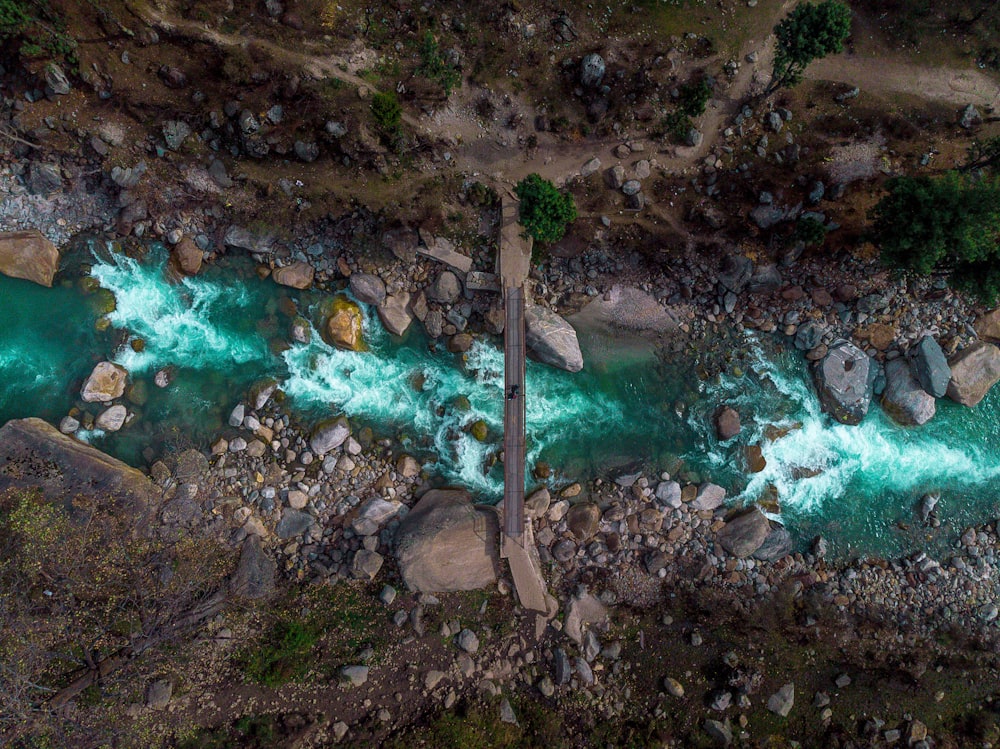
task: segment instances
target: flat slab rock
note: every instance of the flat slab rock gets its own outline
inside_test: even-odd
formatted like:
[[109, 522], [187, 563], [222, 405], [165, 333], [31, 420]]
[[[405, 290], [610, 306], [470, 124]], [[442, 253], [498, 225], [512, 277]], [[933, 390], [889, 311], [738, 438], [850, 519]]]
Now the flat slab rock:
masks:
[[161, 494], [145, 474], [87, 444], [63, 434], [55, 427], [37, 418], [8, 421], [0, 430], [0, 491], [12, 488], [38, 488], [48, 500], [60, 502], [69, 510], [75, 497], [81, 495], [105, 498], [119, 503], [140, 518], [158, 505]]

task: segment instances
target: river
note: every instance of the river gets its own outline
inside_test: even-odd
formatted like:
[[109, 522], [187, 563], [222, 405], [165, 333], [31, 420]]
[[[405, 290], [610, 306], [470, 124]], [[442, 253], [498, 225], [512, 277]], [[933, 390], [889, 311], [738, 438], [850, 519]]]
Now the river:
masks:
[[[21, 280], [0, 278], [0, 420], [38, 415], [56, 424], [79, 400], [79, 385], [96, 362], [112, 358], [133, 373], [128, 405], [139, 417], [120, 433], [81, 432], [80, 437], [134, 465], [143, 465], [165, 450], [207, 446], [251, 384], [268, 376], [279, 379], [289, 410], [304, 423], [340, 411], [421, 458], [441, 481], [466, 485], [486, 502], [501, 496], [502, 474], [496, 457], [502, 440], [502, 341], [479, 339], [465, 356], [452, 354], [424, 337], [416, 323], [402, 342], [385, 333], [372, 309], [364, 309], [368, 352], [345, 352], [328, 347], [314, 331], [310, 344], [290, 344], [289, 327], [294, 313], [315, 320], [322, 293], [293, 291], [259, 279], [247, 259], [227, 259], [188, 279], [176, 279], [167, 269], [165, 248], [154, 245], [142, 260], [110, 252], [102, 241], [82, 240], [68, 254], [58, 285], [50, 290]], [[922, 428], [895, 426], [876, 405], [860, 427], [840, 426], [821, 413], [804, 358], [776, 338], [732, 332], [712, 347], [727, 349], [729, 356], [701, 354], [696, 348], [669, 355], [651, 340], [613, 336], [584, 329], [579, 332], [587, 366], [575, 375], [529, 361], [526, 378], [529, 469], [540, 460], [552, 466], [554, 484], [596, 476], [612, 477], [642, 467], [651, 478], [666, 470], [682, 480], [712, 480], [724, 486], [738, 503], [766, 497], [802, 545], [821, 532], [840, 556], [892, 554], [951, 543], [966, 524], [994, 519], [1000, 511], [1000, 390], [995, 390], [974, 410], [941, 399], [936, 417]], [[730, 403], [743, 417], [741, 435], [721, 445], [715, 438], [711, 415], [720, 403]], [[913, 506], [927, 491], [940, 491], [942, 528], [931, 531], [915, 521]], [[747, 473], [745, 449], [759, 444], [767, 464], [762, 473]], [[168, 389], [154, 386], [153, 375], [168, 366], [174, 377]], [[476, 441], [468, 427], [480, 419], [489, 427], [486, 441]]]

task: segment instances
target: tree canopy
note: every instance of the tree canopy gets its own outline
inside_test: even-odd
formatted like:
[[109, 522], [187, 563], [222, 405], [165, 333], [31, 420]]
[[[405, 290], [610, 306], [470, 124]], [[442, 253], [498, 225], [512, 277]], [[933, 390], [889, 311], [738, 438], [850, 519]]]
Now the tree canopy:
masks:
[[537, 174], [533, 172], [515, 186], [515, 193], [520, 200], [520, 222], [525, 229], [537, 242], [552, 243], [561, 239], [565, 233], [566, 226], [576, 218], [577, 212], [572, 196], [559, 192], [551, 182], [543, 179]]
[[939, 177], [897, 177], [888, 182], [888, 193], [876, 206], [872, 215], [874, 222], [870, 237], [880, 248], [883, 260], [888, 265], [921, 273], [947, 272], [955, 286], [972, 291], [985, 302], [992, 303], [1000, 296], [1000, 182], [994, 179], [972, 180], [953, 171]]
[[792, 87], [801, 81], [805, 69], [813, 60], [822, 58], [831, 53], [840, 53], [850, 32], [851, 10], [839, 0], [825, 0], [818, 5], [808, 2], [797, 5], [790, 14], [774, 28], [776, 40], [771, 82], [768, 89], [768, 94], [782, 87]]

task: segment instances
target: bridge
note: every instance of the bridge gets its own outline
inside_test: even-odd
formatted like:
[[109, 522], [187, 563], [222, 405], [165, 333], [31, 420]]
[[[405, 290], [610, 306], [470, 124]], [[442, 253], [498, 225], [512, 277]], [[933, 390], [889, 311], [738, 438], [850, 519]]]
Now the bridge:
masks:
[[[504, 342], [505, 346], [504, 433], [504, 501], [501, 555], [508, 560], [518, 598], [524, 608], [543, 614], [553, 614], [555, 601], [547, 592], [530, 522], [525, 522], [524, 500], [525, 488], [525, 418], [527, 391], [525, 381], [525, 300], [524, 285], [529, 273], [532, 247], [532, 238], [522, 236], [517, 201], [505, 196], [501, 200], [500, 244], [497, 261], [505, 312]], [[540, 626], [544, 626], [545, 620], [541, 615], [538, 620]], [[509, 397], [516, 385], [517, 397]]]

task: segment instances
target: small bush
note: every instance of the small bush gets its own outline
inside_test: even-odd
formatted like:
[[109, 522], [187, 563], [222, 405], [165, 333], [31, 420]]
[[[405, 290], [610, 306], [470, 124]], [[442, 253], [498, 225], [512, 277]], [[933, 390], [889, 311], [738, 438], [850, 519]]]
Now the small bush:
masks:
[[821, 244], [825, 239], [827, 231], [823, 223], [815, 218], [810, 217], [802, 218], [797, 221], [794, 233], [794, 238], [809, 246]]
[[401, 125], [402, 109], [395, 94], [390, 92], [378, 92], [373, 95], [371, 106], [371, 111], [377, 126], [386, 134], [395, 134]]
[[711, 97], [712, 89], [707, 79], [702, 79], [696, 82], [690, 82], [680, 87], [678, 109], [689, 117], [694, 118], [703, 115], [708, 101]]

